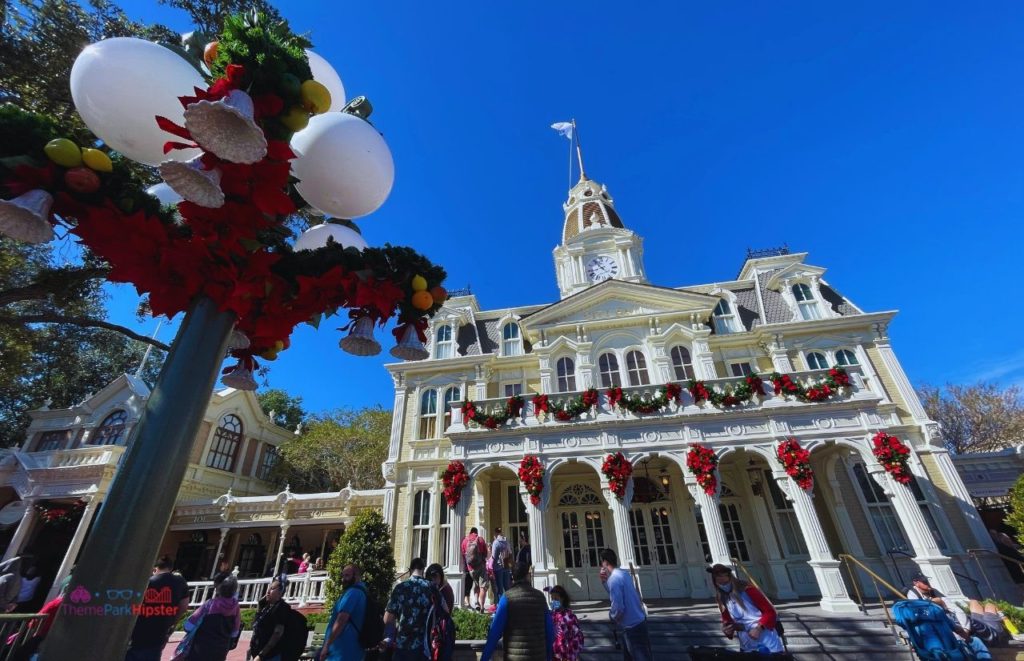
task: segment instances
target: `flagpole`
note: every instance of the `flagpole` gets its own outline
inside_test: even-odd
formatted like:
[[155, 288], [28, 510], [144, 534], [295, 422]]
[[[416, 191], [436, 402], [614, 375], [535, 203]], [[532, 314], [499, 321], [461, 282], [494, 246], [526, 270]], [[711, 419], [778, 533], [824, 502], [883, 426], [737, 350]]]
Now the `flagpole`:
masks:
[[585, 173], [583, 160], [582, 158], [581, 143], [576, 125], [575, 119], [572, 119], [573, 130], [573, 134], [576, 141], [576, 150], [581, 172], [580, 177], [581, 182], [586, 178]]
[[570, 137], [570, 142], [568, 154], [568, 188], [572, 189], [573, 185], [572, 176], [572, 165], [573, 143], [574, 138], [575, 140], [575, 135]]
[[[141, 378], [146, 364], [152, 351], [153, 345], [148, 344], [138, 368], [135, 373], [135, 377]], [[152, 337], [155, 340], [162, 324], [162, 320], [159, 320]]]

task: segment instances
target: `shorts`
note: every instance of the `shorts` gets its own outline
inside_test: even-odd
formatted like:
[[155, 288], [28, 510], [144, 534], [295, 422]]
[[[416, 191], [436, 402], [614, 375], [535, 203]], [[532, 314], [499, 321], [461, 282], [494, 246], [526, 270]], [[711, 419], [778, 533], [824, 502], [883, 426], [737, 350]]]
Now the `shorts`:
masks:
[[972, 613], [969, 615], [972, 633], [988, 644], [997, 643], [1003, 643], [1009, 640], [1009, 633], [1006, 629], [1001, 617], [994, 613]]
[[478, 568], [471, 568], [468, 570], [473, 581], [474, 588], [478, 590], [485, 588], [488, 584], [486, 568], [482, 566]]

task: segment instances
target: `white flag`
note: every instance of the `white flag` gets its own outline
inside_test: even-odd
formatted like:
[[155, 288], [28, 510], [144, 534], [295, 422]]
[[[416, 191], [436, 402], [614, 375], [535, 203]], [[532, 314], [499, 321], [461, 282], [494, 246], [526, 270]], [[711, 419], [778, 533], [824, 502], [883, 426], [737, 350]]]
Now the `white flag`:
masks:
[[573, 136], [573, 124], [570, 122], [558, 122], [551, 125], [551, 128], [558, 132], [561, 135], [566, 137], [567, 139], [572, 140]]

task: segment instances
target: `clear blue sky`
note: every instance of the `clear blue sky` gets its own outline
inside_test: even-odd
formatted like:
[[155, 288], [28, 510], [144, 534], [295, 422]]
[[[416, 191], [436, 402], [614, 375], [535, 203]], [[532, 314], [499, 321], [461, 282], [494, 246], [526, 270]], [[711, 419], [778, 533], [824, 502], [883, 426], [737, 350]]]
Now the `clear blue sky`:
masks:
[[[826, 279], [867, 311], [900, 309], [891, 331], [898, 354], [914, 384], [992, 380], [1024, 383], [1024, 350], [1017, 290], [1024, 209], [1022, 110], [1024, 4], [1010, 2], [790, 3], [628, 3], [600, 2], [561, 3], [279, 2], [283, 13], [338, 70], [350, 95], [367, 94], [396, 161], [396, 181], [388, 203], [360, 223], [370, 244], [411, 245], [448, 269], [450, 288], [470, 285], [485, 309], [557, 300], [551, 250], [559, 240], [567, 182], [566, 143], [547, 126], [575, 116], [582, 134], [588, 175], [608, 185], [624, 223], [645, 238], [646, 266], [652, 283], [673, 286], [733, 279], [748, 248], [782, 245], [810, 253], [809, 262], [827, 268]], [[393, 391], [381, 359], [355, 359], [336, 348], [341, 334], [326, 322], [319, 331], [301, 327], [270, 373], [270, 384], [301, 396], [310, 410], [381, 403], [390, 408]], [[189, 30], [183, 14], [151, 2], [122, 2], [132, 17]], [[132, 324], [135, 297], [118, 291], [112, 303], [115, 319]]]

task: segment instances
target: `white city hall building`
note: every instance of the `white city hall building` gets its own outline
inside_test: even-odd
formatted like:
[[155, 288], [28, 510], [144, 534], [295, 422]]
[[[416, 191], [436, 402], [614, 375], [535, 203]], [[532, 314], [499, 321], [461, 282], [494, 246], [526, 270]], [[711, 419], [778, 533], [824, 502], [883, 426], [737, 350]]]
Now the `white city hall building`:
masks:
[[[395, 384], [393, 431], [385, 471], [384, 516], [394, 529], [396, 561], [403, 568], [414, 556], [445, 565], [452, 583], [461, 584], [459, 542], [471, 526], [479, 527], [489, 541], [499, 525], [515, 547], [521, 533], [530, 539], [536, 586], [564, 584], [576, 599], [606, 598], [598, 578], [598, 552], [613, 547], [624, 565], [635, 567], [645, 598], [710, 597], [707, 563], [741, 564], [774, 598], [816, 598], [829, 611], [855, 610], [853, 579], [875, 593], [862, 570], [846, 571], [840, 560], [847, 554], [899, 587], [918, 568], [948, 595], [976, 594], [983, 574], [1005, 576], [997, 557], [975, 551], [993, 549], [992, 542], [943, 444], [937, 424], [929, 420], [891, 346], [887, 330], [896, 313], [863, 311], [826, 281], [824, 268], [806, 263], [806, 254], [777, 250], [749, 254], [733, 281], [683, 286], [649, 283], [645, 274], [642, 238], [623, 224], [605, 187], [585, 177], [568, 192], [561, 243], [553, 250], [560, 300], [546, 304], [485, 311], [473, 295], [453, 296], [430, 324], [430, 360], [388, 365]], [[819, 402], [777, 395], [767, 375], [777, 371], [810, 388], [839, 365], [850, 377], [850, 386]], [[910, 445], [911, 483], [898, 483], [873, 455], [871, 438], [882, 430]], [[625, 395], [656, 396], [669, 382], [682, 385], [682, 398], [656, 413], [634, 414], [610, 403], [607, 389], [620, 385]], [[692, 379], [721, 394], [731, 391], [751, 374], [762, 374], [764, 391], [734, 407], [695, 401], [687, 387]], [[815, 481], [811, 490], [799, 488], [776, 457], [777, 444], [793, 437], [809, 452]], [[717, 487], [708, 495], [687, 467], [687, 453], [695, 443], [712, 449], [718, 458]], [[499, 411], [514, 394], [523, 396], [524, 410], [493, 429], [463, 418], [461, 403], [469, 398], [478, 412]], [[624, 497], [616, 498], [600, 468], [606, 456], [621, 451], [634, 467]], [[451, 461], [462, 461], [471, 479], [454, 509], [446, 505], [440, 474]], [[516, 475], [524, 455], [535, 455], [544, 467], [543, 490], [535, 506]], [[599, 403], [578, 418], [560, 422], [551, 413], [592, 386], [599, 391]], [[532, 399], [536, 394], [548, 394], [551, 411], [538, 416]]]

